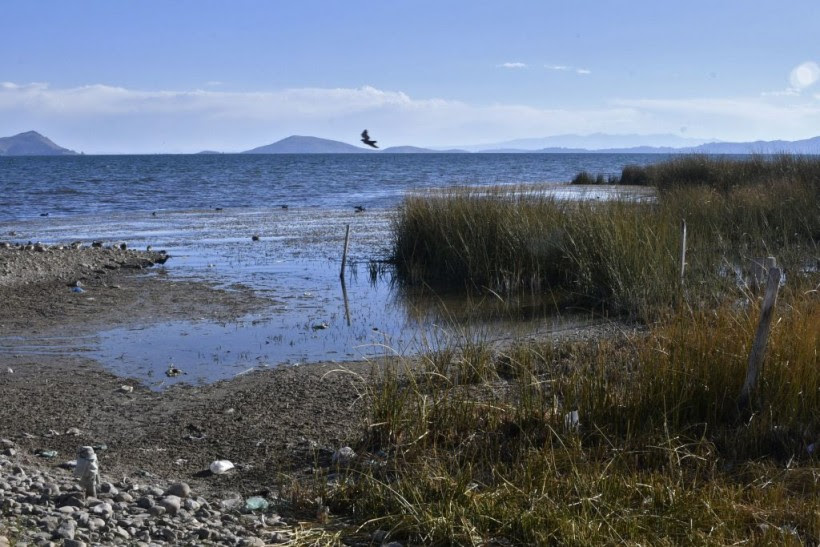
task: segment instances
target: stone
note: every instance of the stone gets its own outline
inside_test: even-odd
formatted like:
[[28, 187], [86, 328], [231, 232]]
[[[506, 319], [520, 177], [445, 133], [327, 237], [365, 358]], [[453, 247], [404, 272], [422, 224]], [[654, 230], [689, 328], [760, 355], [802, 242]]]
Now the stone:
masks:
[[165, 496], [171, 495], [176, 496], [180, 498], [186, 498], [190, 497], [191, 491], [190, 486], [186, 483], [182, 482], [178, 482], [171, 485], [164, 493]]
[[129, 503], [133, 502], [133, 497], [129, 494], [126, 492], [121, 492], [114, 496], [114, 500], [117, 502], [124, 503]]
[[149, 508], [149, 514], [155, 517], [163, 516], [166, 512], [166, 508], [160, 505], [155, 505]]
[[114, 511], [112, 505], [106, 502], [103, 502], [91, 508], [92, 513], [99, 516], [104, 519], [109, 519], [113, 515]]
[[86, 503], [79, 493], [73, 492], [72, 492], [59, 495], [55, 501], [55, 505], [58, 507], [73, 506], [73, 507], [82, 508], [86, 506]]
[[261, 539], [257, 537], [247, 537], [242, 539], [239, 543], [239, 547], [265, 547], [266, 543]]
[[75, 539], [66, 539], [63, 543], [63, 547], [86, 547], [86, 542]]
[[73, 540], [75, 536], [76, 528], [76, 523], [72, 520], [65, 520], [59, 527], [54, 534], [55, 539], [68, 539]]
[[177, 514], [181, 506], [181, 498], [175, 495], [168, 495], [158, 501], [158, 503], [161, 507], [165, 508], [168, 514], [172, 516]]
[[341, 448], [334, 453], [332, 457], [332, 463], [336, 465], [345, 466], [349, 465], [356, 456], [356, 454], [351, 447], [347, 446]]
[[156, 503], [152, 497], [146, 496], [142, 496], [137, 500], [136, 505], [143, 509], [149, 509], [155, 505]]

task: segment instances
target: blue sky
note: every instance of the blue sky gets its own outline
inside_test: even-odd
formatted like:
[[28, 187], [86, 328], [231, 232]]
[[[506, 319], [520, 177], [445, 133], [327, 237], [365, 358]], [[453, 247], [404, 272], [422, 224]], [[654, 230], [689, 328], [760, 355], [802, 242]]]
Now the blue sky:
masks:
[[312, 135], [355, 143], [364, 126], [384, 145], [451, 146], [568, 134], [668, 134], [700, 140], [800, 139], [820, 135], [820, 1], [774, 2], [727, 0], [672, 2], [578, 0], [574, 2], [520, 1], [298, 1], [72, 1], [4, 0], [0, 20], [0, 137], [35, 128], [65, 146], [90, 153], [236, 151], [276, 141], [291, 134]]

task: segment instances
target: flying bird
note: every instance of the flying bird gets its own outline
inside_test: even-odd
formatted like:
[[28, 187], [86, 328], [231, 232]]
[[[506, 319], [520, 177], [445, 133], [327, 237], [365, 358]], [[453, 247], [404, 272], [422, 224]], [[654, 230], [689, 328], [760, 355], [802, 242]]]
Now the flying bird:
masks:
[[367, 128], [361, 134], [361, 141], [365, 144], [374, 148], [378, 148], [377, 144], [376, 146], [377, 141], [373, 140], [370, 139]]

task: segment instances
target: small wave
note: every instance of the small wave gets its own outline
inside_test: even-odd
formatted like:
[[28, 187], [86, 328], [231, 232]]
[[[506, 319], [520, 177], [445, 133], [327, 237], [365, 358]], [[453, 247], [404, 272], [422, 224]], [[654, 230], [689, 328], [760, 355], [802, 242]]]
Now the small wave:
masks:
[[34, 190], [31, 193], [35, 195], [83, 195], [88, 193], [73, 187], [63, 186], [59, 186], [54, 188], [49, 188]]

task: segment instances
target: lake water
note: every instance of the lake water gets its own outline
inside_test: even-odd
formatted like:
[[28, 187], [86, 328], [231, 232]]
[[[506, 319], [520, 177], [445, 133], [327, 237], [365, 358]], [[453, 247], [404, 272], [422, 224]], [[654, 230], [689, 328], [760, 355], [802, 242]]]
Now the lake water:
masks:
[[[582, 169], [594, 174], [619, 174], [624, 164], [650, 164], [667, 158], [661, 155], [582, 154], [363, 154], [359, 155], [197, 155], [30, 157], [0, 158], [0, 241], [40, 241], [47, 243], [86, 241], [126, 242], [132, 248], [166, 249], [173, 257], [163, 268], [167, 278], [205, 280], [227, 288], [239, 282], [272, 299], [270, 310], [226, 324], [198, 321], [135, 325], [106, 331], [84, 342], [85, 352], [119, 374], [138, 378], [157, 388], [175, 382], [208, 382], [229, 377], [254, 367], [331, 360], [344, 361], [391, 352], [412, 353], [464, 334], [448, 332], [446, 297], [402, 294], [391, 282], [390, 270], [371, 277], [368, 263], [388, 257], [392, 214], [406, 192], [451, 186], [567, 182]], [[529, 321], [519, 323], [514, 307], [482, 303], [493, 308], [492, 318], [470, 323], [475, 336], [487, 332], [514, 335], [565, 328], [564, 319], [529, 313]], [[339, 265], [346, 224], [352, 226], [349, 265], [344, 289], [339, 283]], [[187, 375], [167, 380], [164, 373], [171, 362]], [[0, 336], [0, 351], [20, 351], [20, 346]], [[353, 206], [364, 206], [365, 212], [356, 213]]]

